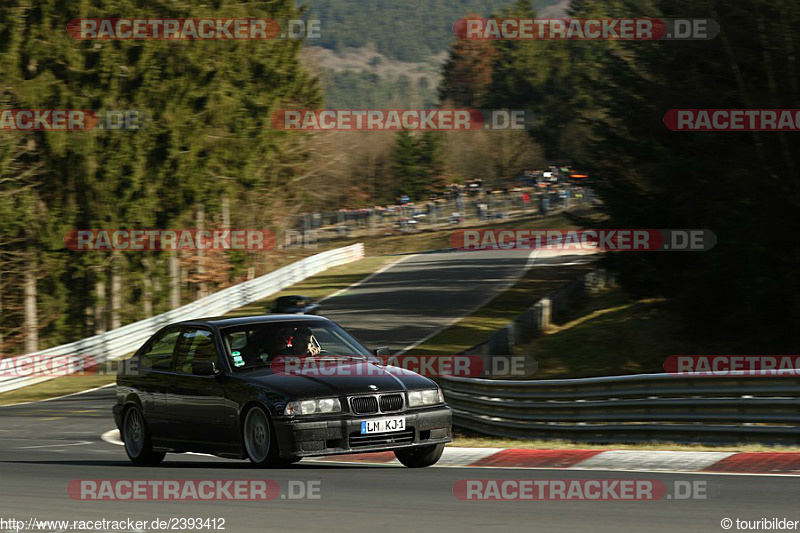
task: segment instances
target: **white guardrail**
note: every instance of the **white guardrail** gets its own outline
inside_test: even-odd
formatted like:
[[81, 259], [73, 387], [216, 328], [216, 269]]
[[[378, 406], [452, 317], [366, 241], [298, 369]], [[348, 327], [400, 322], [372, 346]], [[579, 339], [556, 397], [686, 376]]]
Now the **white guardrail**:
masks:
[[[63, 356], [64, 365], [69, 364], [69, 356], [90, 356], [99, 364], [126, 356], [137, 349], [161, 327], [172, 322], [221, 315], [264, 298], [326, 269], [358, 260], [364, 257], [364, 247], [361, 242], [353, 245], [323, 252], [301, 260], [249, 281], [241, 283], [162, 314], [115, 329], [99, 335], [14, 358], [18, 359], [33, 356]], [[20, 375], [0, 376], [0, 392], [10, 391], [58, 377], [60, 368], [51, 366], [47, 375]]]

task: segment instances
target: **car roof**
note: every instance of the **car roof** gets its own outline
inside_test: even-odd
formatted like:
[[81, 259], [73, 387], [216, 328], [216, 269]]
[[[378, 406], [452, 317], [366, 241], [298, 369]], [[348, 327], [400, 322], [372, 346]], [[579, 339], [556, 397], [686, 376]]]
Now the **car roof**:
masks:
[[258, 315], [239, 317], [213, 317], [189, 320], [178, 322], [171, 325], [200, 326], [206, 326], [210, 325], [219, 328], [223, 328], [275, 322], [287, 322], [306, 321], [318, 322], [322, 324], [332, 323], [328, 318], [315, 315], [289, 314], [270, 314], [268, 315]]

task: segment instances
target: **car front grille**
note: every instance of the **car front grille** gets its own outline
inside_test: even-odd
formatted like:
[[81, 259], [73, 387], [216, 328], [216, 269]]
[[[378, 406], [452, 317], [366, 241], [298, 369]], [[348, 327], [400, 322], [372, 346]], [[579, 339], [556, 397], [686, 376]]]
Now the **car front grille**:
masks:
[[400, 393], [351, 397], [350, 400], [351, 409], [354, 414], [371, 414], [397, 412], [402, 411], [404, 407], [404, 395]]
[[374, 396], [363, 396], [351, 398], [351, 405], [354, 413], [359, 414], [372, 414], [378, 412], [378, 399]]
[[380, 397], [380, 408], [382, 412], [389, 412], [398, 411], [402, 410], [404, 404], [403, 395], [399, 394], [388, 394]]
[[414, 439], [414, 429], [412, 428], [399, 432], [378, 434], [362, 435], [359, 433], [352, 433], [349, 438], [349, 442], [350, 448], [369, 447], [374, 446], [396, 444], [402, 444], [413, 443]]

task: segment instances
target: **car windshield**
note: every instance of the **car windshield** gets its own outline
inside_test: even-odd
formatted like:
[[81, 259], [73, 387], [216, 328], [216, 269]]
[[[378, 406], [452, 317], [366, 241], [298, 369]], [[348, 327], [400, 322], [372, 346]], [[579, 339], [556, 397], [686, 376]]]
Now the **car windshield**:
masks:
[[303, 306], [310, 302], [302, 297], [296, 296], [292, 296], [290, 297], [282, 297], [276, 300], [276, 304], [283, 307], [292, 306]]
[[222, 333], [231, 367], [236, 371], [268, 366], [276, 357], [299, 357], [320, 356], [325, 357], [367, 359], [371, 357], [371, 353], [349, 334], [335, 324], [312, 321], [293, 321], [291, 322], [271, 322], [222, 329]]

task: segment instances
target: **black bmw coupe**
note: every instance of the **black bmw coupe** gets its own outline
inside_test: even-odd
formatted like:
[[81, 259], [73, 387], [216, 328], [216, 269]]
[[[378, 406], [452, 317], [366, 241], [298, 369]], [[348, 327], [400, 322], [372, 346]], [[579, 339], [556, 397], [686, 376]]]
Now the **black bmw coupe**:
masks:
[[392, 450], [401, 463], [409, 467], [423, 467], [435, 464], [452, 436], [451, 413], [438, 386], [430, 379], [399, 368], [384, 365], [375, 355], [330, 319], [305, 315], [272, 315], [237, 318], [215, 318], [182, 322], [163, 327], [141, 347], [117, 377], [117, 403], [112, 410], [129, 458], [138, 465], [156, 465], [169, 453], [201, 452], [229, 458], [248, 459], [257, 466], [279, 466], [297, 462], [303, 457]]

